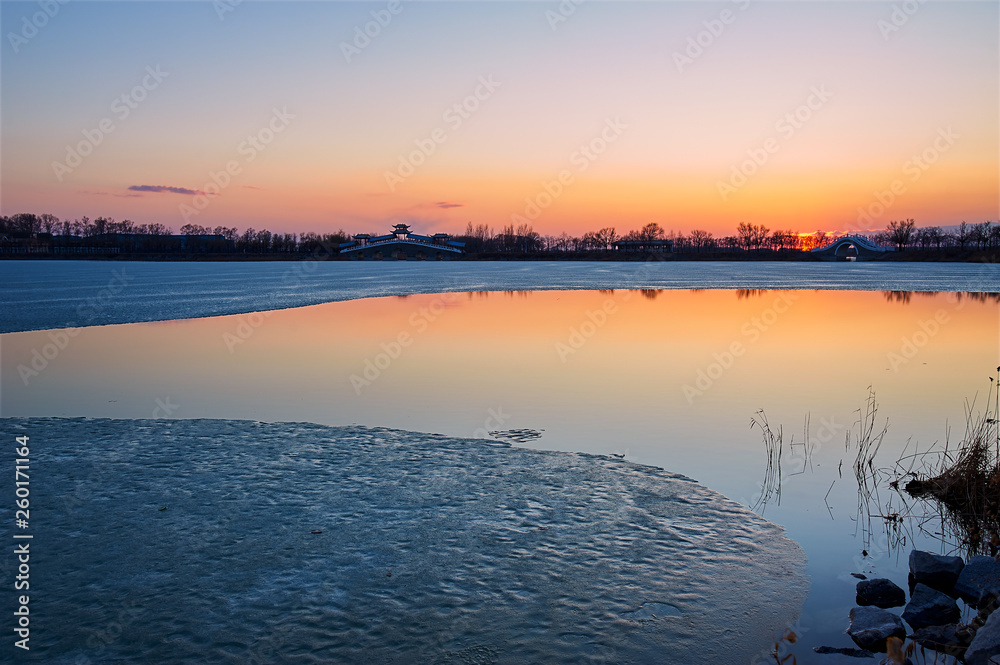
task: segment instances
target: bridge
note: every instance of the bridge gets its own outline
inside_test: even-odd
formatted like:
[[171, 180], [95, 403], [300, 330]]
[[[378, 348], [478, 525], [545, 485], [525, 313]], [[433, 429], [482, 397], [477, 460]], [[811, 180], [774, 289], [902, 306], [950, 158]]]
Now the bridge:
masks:
[[895, 249], [882, 246], [862, 236], [848, 235], [839, 238], [826, 246], [810, 250], [819, 257], [832, 260], [845, 259], [852, 257], [863, 259], [879, 258]]

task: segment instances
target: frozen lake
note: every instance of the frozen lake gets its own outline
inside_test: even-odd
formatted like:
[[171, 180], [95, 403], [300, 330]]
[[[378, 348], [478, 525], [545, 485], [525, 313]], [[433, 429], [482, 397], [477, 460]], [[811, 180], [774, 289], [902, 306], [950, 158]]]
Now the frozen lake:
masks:
[[[389, 264], [371, 272], [372, 264], [317, 264], [317, 271], [361, 270], [341, 273], [351, 300], [276, 311], [54, 331], [9, 332], [0, 336], [0, 417], [162, 419], [142, 425], [143, 438], [163, 419], [246, 419], [273, 422], [317, 422], [360, 436], [357, 425], [436, 433], [459, 439], [501, 437], [531, 449], [622, 456], [686, 476], [779, 524], [806, 551], [811, 587], [794, 628], [799, 641], [786, 647], [802, 663], [861, 662], [812, 654], [812, 646], [852, 646], [844, 631], [854, 598], [855, 572], [888, 577], [905, 587], [908, 548], [954, 553], [955, 541], [933, 535], [940, 528], [898, 494], [884, 493], [865, 505], [850, 471], [858, 448], [851, 442], [870, 387], [877, 395], [879, 424], [890, 421], [876, 464], [887, 469], [902, 455], [961, 438], [967, 398], [981, 408], [990, 375], [1000, 360], [1000, 305], [995, 266], [832, 264], [655, 264], [641, 279], [668, 281], [666, 288], [587, 290], [583, 284], [639, 279], [607, 272], [619, 264], [485, 264]], [[264, 287], [234, 278], [244, 269], [287, 269], [289, 264], [192, 265], [195, 269], [234, 270], [232, 281], [212, 295], [202, 280], [176, 276], [187, 264], [127, 264], [164, 271], [161, 284], [149, 274], [142, 281], [148, 300], [126, 294], [139, 277], [93, 308], [110, 322], [134, 316], [133, 307], [165, 317], [190, 310], [188, 302], [223, 308], [234, 298], [250, 305]], [[547, 280], [543, 288], [365, 297], [369, 292], [440, 288], [445, 282], [439, 269], [469, 276], [477, 270], [508, 273], [506, 284]], [[781, 500], [768, 491], [760, 432], [747, 426], [760, 408], [784, 435]], [[791, 280], [785, 269], [813, 275], [808, 290], [726, 289], [727, 280]], [[118, 264], [86, 264], [78, 282], [101, 291]], [[37, 298], [70, 312], [80, 305], [51, 284]], [[911, 520], [892, 530], [877, 516], [895, 511]], [[682, 288], [699, 270], [713, 288]], [[212, 436], [184, 429], [196, 451]], [[548, 287], [569, 281], [572, 272], [574, 291]], [[84, 439], [105, 442], [109, 436], [96, 431]], [[219, 440], [242, 448], [242, 435]], [[344, 300], [330, 282], [327, 294]], [[914, 288], [876, 289], [877, 284]], [[243, 425], [216, 424], [222, 431]]]
[[379, 296], [481, 291], [640, 289], [820, 289], [824, 290], [993, 292], [1000, 290], [1000, 266], [990, 264], [729, 262], [355, 262], [329, 261], [208, 263], [198, 262], [0, 261], [0, 333], [8, 332], [214, 316], [262, 311]]

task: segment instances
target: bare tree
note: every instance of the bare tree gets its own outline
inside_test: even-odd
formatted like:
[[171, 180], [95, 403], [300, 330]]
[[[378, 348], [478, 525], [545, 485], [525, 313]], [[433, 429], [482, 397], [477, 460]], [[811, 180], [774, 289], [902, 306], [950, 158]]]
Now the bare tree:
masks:
[[605, 250], [609, 249], [618, 238], [614, 227], [608, 227], [598, 230], [595, 235], [600, 245], [600, 248]]
[[911, 241], [913, 237], [915, 224], [914, 219], [909, 219], [902, 221], [891, 221], [887, 227], [886, 232], [890, 242], [896, 244], [899, 251], [902, 251]]
[[985, 249], [989, 243], [991, 234], [991, 222], [988, 221], [973, 225], [970, 234], [970, 241], [974, 242], [978, 245], [980, 249]]
[[665, 232], [659, 224], [655, 222], [652, 222], [645, 225], [639, 232], [639, 239], [645, 241], [660, 240], [664, 238]]
[[52, 233], [57, 230], [60, 222], [56, 216], [47, 213], [40, 216], [41, 228], [46, 233]]
[[959, 244], [961, 249], [965, 249], [966, 243], [970, 242], [973, 229], [967, 222], [963, 221], [959, 226], [955, 234], [955, 238]]
[[710, 248], [713, 242], [713, 233], [700, 229], [693, 229], [688, 237], [691, 247], [698, 251]]
[[762, 247], [768, 236], [770, 230], [762, 225], [755, 225], [751, 223], [742, 222], [738, 225], [737, 232], [737, 237], [739, 241], [739, 245], [743, 247], [748, 251], [755, 249], [758, 250]]

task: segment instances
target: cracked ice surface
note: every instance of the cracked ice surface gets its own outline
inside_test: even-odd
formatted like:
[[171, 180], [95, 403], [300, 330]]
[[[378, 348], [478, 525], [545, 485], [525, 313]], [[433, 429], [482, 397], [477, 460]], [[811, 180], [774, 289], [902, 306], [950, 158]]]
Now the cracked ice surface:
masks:
[[[749, 663], [773, 646], [774, 638], [797, 617], [808, 587], [802, 550], [777, 527], [692, 480], [656, 468], [605, 457], [514, 448], [502, 443], [384, 429], [212, 420], [7, 419], [0, 421], [7, 436], [31, 436], [32, 580], [32, 655], [49, 663], [103, 662], [304, 663]], [[11, 543], [9, 522], [0, 531]]]

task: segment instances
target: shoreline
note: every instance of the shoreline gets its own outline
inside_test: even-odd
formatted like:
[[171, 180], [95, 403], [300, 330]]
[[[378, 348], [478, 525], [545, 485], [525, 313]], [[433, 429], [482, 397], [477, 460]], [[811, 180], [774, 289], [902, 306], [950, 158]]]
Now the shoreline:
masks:
[[[486, 254], [466, 254], [446, 262], [535, 262], [544, 261], [632, 263], [649, 261], [672, 262], [769, 262], [810, 263], [848, 263], [847, 259], [831, 259], [818, 257], [807, 251], [784, 251], [764, 250], [748, 252], [742, 250], [731, 251], [651, 253], [635, 252], [543, 252], [527, 254], [494, 253]], [[270, 262], [325, 261], [379, 263], [396, 263], [391, 259], [376, 261], [360, 261], [336, 254], [296, 253], [251, 254], [231, 253], [191, 253], [131, 252], [127, 253], [87, 254], [18, 253], [0, 253], [0, 261], [18, 260], [41, 261], [104, 261], [111, 262], [134, 261], [169, 262]], [[889, 252], [883, 257], [854, 261], [865, 263], [1000, 263], [1000, 251], [993, 249], [911, 249], [901, 252]]]

